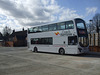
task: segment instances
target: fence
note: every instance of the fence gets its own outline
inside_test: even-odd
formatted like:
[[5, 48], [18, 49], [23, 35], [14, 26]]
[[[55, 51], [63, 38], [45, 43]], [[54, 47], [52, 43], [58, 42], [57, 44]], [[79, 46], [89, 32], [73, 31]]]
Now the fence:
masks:
[[88, 34], [89, 38], [89, 47], [90, 51], [96, 52], [100, 52], [100, 34], [96, 33], [91, 33], [93, 34]]

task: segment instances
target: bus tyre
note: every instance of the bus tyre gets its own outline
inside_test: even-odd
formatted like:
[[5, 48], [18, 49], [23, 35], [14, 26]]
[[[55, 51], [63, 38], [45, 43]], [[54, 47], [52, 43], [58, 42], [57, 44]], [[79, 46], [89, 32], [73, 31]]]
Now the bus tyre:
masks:
[[65, 50], [62, 48], [59, 49], [59, 54], [64, 55], [65, 54]]
[[38, 52], [38, 51], [37, 47], [34, 47], [34, 52]]

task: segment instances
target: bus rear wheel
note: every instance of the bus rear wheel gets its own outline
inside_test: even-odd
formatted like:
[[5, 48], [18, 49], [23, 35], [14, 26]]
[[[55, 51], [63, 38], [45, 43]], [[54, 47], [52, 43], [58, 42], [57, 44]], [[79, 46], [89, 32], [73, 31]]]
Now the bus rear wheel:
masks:
[[59, 49], [59, 54], [64, 55], [65, 54], [65, 50], [62, 48]]
[[38, 51], [37, 47], [34, 47], [34, 52], [38, 52]]

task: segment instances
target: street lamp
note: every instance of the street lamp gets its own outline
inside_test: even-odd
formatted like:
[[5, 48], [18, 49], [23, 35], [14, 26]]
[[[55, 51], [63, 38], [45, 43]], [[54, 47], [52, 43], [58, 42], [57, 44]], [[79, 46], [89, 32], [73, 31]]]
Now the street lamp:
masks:
[[[91, 31], [92, 31], [92, 24], [93, 24], [93, 20], [89, 20], [90, 21], [90, 27], [89, 28], [90, 28], [90, 45], [92, 45], [92, 50], [93, 50], [93, 42], [92, 42], [93, 40], [92, 40], [92, 34], [91, 34]], [[91, 41], [92, 40], [92, 41]]]
[[93, 20], [89, 20], [90, 22], [90, 34], [92, 30], [92, 28]]

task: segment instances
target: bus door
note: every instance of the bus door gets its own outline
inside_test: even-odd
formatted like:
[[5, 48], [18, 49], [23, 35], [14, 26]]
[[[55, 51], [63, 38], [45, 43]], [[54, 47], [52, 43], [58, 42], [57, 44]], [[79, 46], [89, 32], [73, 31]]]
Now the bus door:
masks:
[[[78, 45], [77, 36], [68, 36], [68, 44], [67, 49], [68, 53], [74, 53], [72, 52], [77, 51], [76, 48], [77, 50], [77, 43]], [[75, 53], [76, 53], [77, 52], [75, 52]]]

